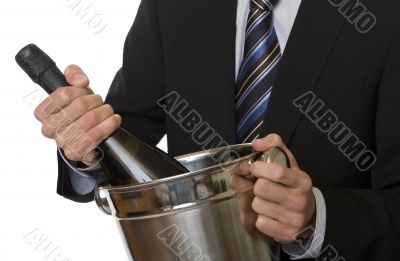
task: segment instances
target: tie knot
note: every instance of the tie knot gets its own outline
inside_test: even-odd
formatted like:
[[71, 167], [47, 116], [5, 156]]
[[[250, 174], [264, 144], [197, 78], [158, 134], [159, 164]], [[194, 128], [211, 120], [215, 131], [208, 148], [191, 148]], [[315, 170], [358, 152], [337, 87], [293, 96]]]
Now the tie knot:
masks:
[[264, 11], [272, 11], [274, 3], [278, 0], [251, 0], [251, 8], [260, 9]]

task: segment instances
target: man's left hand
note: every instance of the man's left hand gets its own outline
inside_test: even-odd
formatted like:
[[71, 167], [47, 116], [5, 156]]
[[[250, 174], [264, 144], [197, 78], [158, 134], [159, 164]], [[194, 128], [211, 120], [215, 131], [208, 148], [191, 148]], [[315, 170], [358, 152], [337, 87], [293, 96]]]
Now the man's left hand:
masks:
[[292, 168], [284, 167], [275, 163], [267, 163], [259, 161], [252, 164], [250, 168], [251, 174], [258, 178], [254, 186], [254, 199], [252, 203], [252, 208], [257, 214], [256, 226], [259, 231], [266, 235], [283, 244], [291, 244], [304, 229], [310, 226], [315, 227], [315, 218], [316, 206], [315, 199], [312, 188], [312, 181], [309, 175], [300, 169], [293, 155], [283, 142], [279, 135], [275, 134], [270, 134], [264, 138], [253, 141], [253, 148], [257, 151], [265, 151], [272, 147], [277, 146], [283, 149], [288, 156]]

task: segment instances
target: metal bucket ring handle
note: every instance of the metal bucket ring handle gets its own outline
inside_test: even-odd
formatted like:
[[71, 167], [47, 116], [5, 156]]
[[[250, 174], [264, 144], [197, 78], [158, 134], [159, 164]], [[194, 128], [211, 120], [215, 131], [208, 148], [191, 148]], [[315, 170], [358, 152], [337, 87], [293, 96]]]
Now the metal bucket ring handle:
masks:
[[101, 195], [100, 192], [103, 191], [100, 184], [96, 184], [95, 188], [94, 189], [94, 198], [97, 205], [102, 212], [108, 215], [112, 215], [111, 209], [109, 205], [106, 197]]
[[262, 161], [268, 163], [276, 163], [288, 168], [290, 168], [290, 163], [289, 159], [287, 155], [283, 149], [279, 147], [272, 147], [265, 152], [261, 152], [254, 157], [249, 160], [249, 165], [250, 165], [256, 161]]
[[[290, 163], [289, 159], [287, 155], [283, 149], [279, 147], [272, 147], [267, 150], [268, 151], [262, 152], [260, 152], [253, 157], [250, 158], [247, 162], [249, 166], [251, 165], [256, 161], [260, 161], [268, 163], [276, 163], [280, 165], [285, 167], [290, 168]], [[245, 176], [245, 178], [254, 183], [257, 181], [257, 178], [251, 174], [249, 174]]]

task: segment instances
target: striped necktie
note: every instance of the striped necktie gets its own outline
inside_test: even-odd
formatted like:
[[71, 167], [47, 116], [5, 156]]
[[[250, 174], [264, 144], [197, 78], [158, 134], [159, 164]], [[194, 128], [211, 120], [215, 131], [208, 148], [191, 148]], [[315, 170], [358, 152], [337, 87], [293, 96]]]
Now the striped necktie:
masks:
[[245, 37], [244, 56], [241, 64], [236, 83], [236, 114], [237, 138], [239, 143], [250, 142], [260, 136], [260, 128], [264, 122], [264, 118], [273, 86], [273, 82], [281, 56], [281, 51], [275, 30], [273, 25], [272, 12], [274, 0], [250, 0], [250, 10], [247, 21]]

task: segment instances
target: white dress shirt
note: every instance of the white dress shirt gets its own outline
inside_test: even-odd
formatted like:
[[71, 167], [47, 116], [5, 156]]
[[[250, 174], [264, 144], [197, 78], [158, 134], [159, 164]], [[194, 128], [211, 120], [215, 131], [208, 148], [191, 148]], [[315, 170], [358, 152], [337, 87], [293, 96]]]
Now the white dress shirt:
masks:
[[[324, 198], [320, 190], [315, 187], [313, 190], [316, 201], [316, 223], [313, 240], [305, 248], [296, 243], [282, 247], [284, 251], [290, 255], [292, 259], [311, 258], [317, 258], [320, 253], [325, 234], [326, 220], [326, 207]], [[273, 11], [273, 22], [275, 29], [282, 53], [283, 53], [301, 3], [301, 0], [278, 0]], [[250, 7], [250, 0], [238, 0], [237, 7], [236, 32], [236, 77], [237, 77], [243, 57], [245, 38], [246, 25]]]

